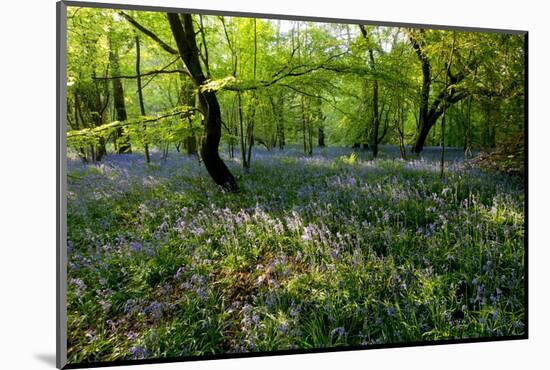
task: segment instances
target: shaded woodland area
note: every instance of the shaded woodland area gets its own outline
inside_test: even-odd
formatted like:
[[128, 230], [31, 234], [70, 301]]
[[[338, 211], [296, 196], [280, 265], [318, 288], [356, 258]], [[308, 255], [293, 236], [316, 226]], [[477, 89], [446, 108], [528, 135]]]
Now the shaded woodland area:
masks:
[[166, 157], [171, 150], [200, 155], [213, 180], [231, 191], [238, 186], [217, 151], [224, 152], [230, 158], [237, 157], [247, 171], [253, 163], [253, 147], [264, 147], [268, 150], [282, 149], [288, 145], [300, 145], [305, 155], [311, 155], [314, 147], [345, 146], [366, 150], [376, 159], [380, 144], [399, 146], [403, 158], [421, 153], [425, 146], [462, 147], [467, 158], [472, 152], [505, 150], [497, 161], [523, 161], [524, 101], [524, 37], [517, 35], [306, 22], [198, 15], [153, 13], [76, 8], [69, 13], [68, 104], [69, 145], [86, 161], [101, 161], [106, 153], [142, 152], [148, 162], [151, 150], [162, 151]]

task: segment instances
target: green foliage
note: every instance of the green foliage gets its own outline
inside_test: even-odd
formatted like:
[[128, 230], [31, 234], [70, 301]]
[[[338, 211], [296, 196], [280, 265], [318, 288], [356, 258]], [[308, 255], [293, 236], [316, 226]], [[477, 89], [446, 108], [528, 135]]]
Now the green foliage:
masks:
[[[193, 16], [200, 61], [207, 82], [195, 87], [178, 55], [165, 50], [177, 49], [165, 13], [131, 11], [126, 13], [161, 40], [164, 46], [137, 30], [117, 10], [69, 8], [68, 21], [67, 141], [70, 156], [106, 163], [82, 163], [70, 159], [68, 202], [69, 277], [68, 296], [68, 347], [70, 362], [128, 359], [250, 351], [262, 351], [480, 337], [511, 336], [524, 334], [524, 190], [521, 182], [499, 172], [523, 172], [524, 140], [524, 40], [521, 36], [366, 26], [367, 37], [354, 25], [211, 16]], [[476, 153], [479, 149], [497, 148], [489, 160], [496, 174], [463, 169], [448, 160], [444, 178], [439, 175], [439, 162], [421, 157], [406, 162], [383, 150], [375, 161], [370, 154], [350, 151], [349, 145], [371, 143], [374, 135], [374, 88], [377, 84], [381, 144], [408, 146], [418, 134], [423, 72], [411, 40], [411, 31], [419, 39], [431, 69], [429, 104], [434, 105], [444, 92], [458, 91], [463, 99], [447, 107], [445, 136], [438, 120], [428, 135], [427, 145], [451, 145]], [[220, 105], [223, 126], [221, 143], [229, 148], [228, 166], [240, 181], [241, 193], [226, 194], [214, 187], [197, 157], [185, 158], [172, 152], [190, 137], [190, 149], [201, 135], [203, 117], [196, 101], [199, 92], [214, 92]], [[140, 35], [143, 110], [138, 99], [135, 36]], [[251, 146], [255, 163], [249, 172], [238, 173]], [[127, 143], [134, 154], [104, 157], [102, 152], [119, 149]], [[137, 157], [147, 146], [153, 159], [147, 166]], [[313, 149], [323, 136], [327, 144], [319, 157]], [[115, 106], [114, 93], [121, 93], [125, 107]], [[455, 57], [450, 67], [445, 65], [453, 44]], [[123, 108], [127, 119], [116, 121]]]
[[106, 140], [120, 130], [123, 130], [125, 136], [133, 143], [176, 143], [180, 142], [188, 136], [195, 135], [201, 130], [200, 125], [200, 121], [202, 116], [195, 108], [187, 106], [179, 106], [168, 111], [160, 113], [155, 117], [140, 117], [139, 119], [126, 121], [116, 121], [91, 128], [87, 128], [79, 130], [72, 130], [67, 132], [67, 147], [77, 150], [82, 147], [90, 144], [97, 145], [101, 139]]
[[348, 156], [341, 156], [340, 159], [341, 162], [350, 165], [354, 165], [357, 161], [357, 154], [354, 152], [353, 152]]
[[[194, 18], [203, 69], [209, 73], [208, 80], [198, 90], [217, 92], [224, 121], [223, 142], [239, 146], [251, 129], [257, 144], [270, 148], [291, 143], [313, 145], [322, 130], [329, 145], [373, 142], [372, 83], [378, 83], [382, 143], [411, 145], [417, 135], [420, 89], [422, 82], [421, 67], [410, 40], [411, 35], [418, 39], [431, 65], [431, 104], [437, 100], [440, 90], [457, 90], [473, 98], [466, 104], [466, 98], [448, 108], [446, 145], [479, 148], [499, 147], [523, 130], [523, 79], [524, 59], [523, 40], [521, 36], [433, 30], [418, 31], [388, 27], [365, 26], [368, 37], [364, 37], [357, 26], [349, 25], [227, 17], [203, 16]], [[140, 33], [116, 11], [104, 9], [71, 8], [69, 13], [68, 74], [68, 113], [69, 131], [100, 128], [115, 118], [111, 88], [112, 77], [123, 74], [122, 84], [129, 121], [140, 119], [139, 101], [136, 92], [134, 35]], [[186, 76], [179, 58], [168, 53], [148, 36], [141, 35], [141, 73], [173, 70], [175, 73], [154, 73], [143, 78], [144, 105], [149, 115], [157, 115], [181, 105], [194, 105], [194, 88]], [[171, 124], [166, 121], [166, 127], [152, 132], [132, 126], [125, 135], [139, 148], [146, 142], [158, 148], [181, 142], [195, 125]], [[130, 16], [172, 48], [177, 48], [163, 13], [129, 12]], [[454, 60], [450, 69], [451, 76], [466, 76], [455, 83], [450, 82], [445, 86], [445, 64], [454, 39]], [[436, 123], [427, 139], [427, 145], [441, 145], [442, 132]], [[90, 135], [86, 144], [101, 145], [96, 135]], [[116, 145], [120, 135], [101, 136]], [[85, 145], [83, 136], [78, 144]]]

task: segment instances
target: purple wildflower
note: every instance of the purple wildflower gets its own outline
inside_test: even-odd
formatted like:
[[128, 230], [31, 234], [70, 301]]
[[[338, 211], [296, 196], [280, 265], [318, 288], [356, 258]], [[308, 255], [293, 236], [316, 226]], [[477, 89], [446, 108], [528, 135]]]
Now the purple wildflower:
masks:
[[87, 288], [86, 284], [79, 278], [73, 278], [71, 279], [70, 280], [70, 284], [74, 286], [77, 297], [81, 297]]
[[297, 306], [294, 300], [292, 300], [290, 311], [289, 313], [291, 317], [296, 318], [299, 314], [301, 310], [301, 308], [298, 304]]
[[131, 354], [133, 359], [143, 359], [146, 357], [147, 353], [146, 349], [140, 346], [134, 346], [129, 349], [129, 353]]
[[129, 247], [130, 251], [136, 253], [137, 253], [143, 250], [143, 244], [142, 244], [138, 242], [130, 242]]
[[344, 327], [337, 327], [331, 331], [331, 337], [345, 338], [347, 335], [347, 333]]
[[154, 320], [158, 320], [162, 318], [163, 312], [163, 304], [156, 301], [155, 301], [151, 303], [151, 304], [144, 308], [143, 312], [146, 314], [151, 315]]
[[136, 340], [138, 336], [135, 332], [131, 331], [127, 333], [126, 332], [126, 336], [130, 341], [134, 341]]

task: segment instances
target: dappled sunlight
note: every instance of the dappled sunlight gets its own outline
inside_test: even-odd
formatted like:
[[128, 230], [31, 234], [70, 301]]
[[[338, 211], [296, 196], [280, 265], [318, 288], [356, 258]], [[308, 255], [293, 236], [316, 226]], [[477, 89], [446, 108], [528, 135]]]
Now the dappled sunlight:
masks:
[[455, 339], [521, 336], [525, 334], [525, 188], [523, 183], [525, 147], [524, 36], [518, 34], [472, 32], [300, 21], [72, 7], [67, 12], [67, 80], [63, 122], [67, 148], [67, 349], [69, 363], [78, 365], [106, 361], [154, 359], [346, 346], [373, 346]]

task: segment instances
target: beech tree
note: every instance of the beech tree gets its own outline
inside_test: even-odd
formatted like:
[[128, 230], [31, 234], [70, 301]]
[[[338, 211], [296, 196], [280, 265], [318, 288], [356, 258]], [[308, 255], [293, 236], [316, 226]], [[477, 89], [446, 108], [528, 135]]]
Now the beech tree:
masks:
[[[200, 108], [204, 117], [203, 120], [204, 130], [201, 147], [201, 156], [204, 162], [206, 168], [214, 181], [225, 189], [231, 191], [237, 191], [238, 187], [235, 179], [219, 155], [219, 146], [221, 138], [221, 113], [219, 104], [216, 96], [216, 92], [207, 89], [203, 89], [203, 85], [207, 80], [200, 63], [198, 50], [195, 38], [192, 16], [188, 14], [167, 13], [168, 18], [173, 35], [177, 45], [180, 56], [189, 72], [190, 76], [198, 90], [198, 99]], [[207, 58], [205, 63], [208, 63]]]

